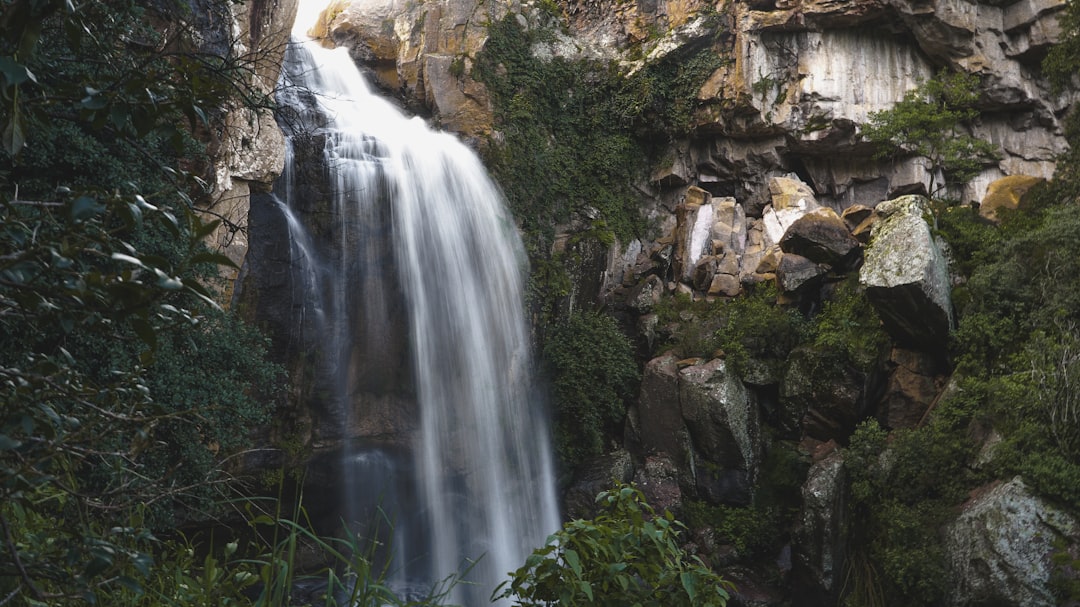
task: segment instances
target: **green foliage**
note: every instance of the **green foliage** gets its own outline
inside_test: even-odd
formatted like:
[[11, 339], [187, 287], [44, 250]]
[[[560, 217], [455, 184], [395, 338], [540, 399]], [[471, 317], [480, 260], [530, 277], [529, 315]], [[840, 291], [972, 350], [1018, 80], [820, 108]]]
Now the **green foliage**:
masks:
[[521, 606], [588, 606], [592, 607], [638, 605], [643, 607], [702, 606], [722, 607], [727, 604], [731, 584], [712, 572], [697, 558], [686, 554], [679, 546], [679, 535], [686, 528], [668, 513], [658, 517], [636, 488], [623, 485], [602, 493], [596, 498], [601, 511], [594, 519], [570, 521], [551, 537], [545, 546], [533, 552], [524, 565], [512, 574], [511, 581], [496, 591], [496, 598], [508, 599]]
[[[645, 66], [628, 77], [611, 61], [534, 57], [533, 46], [551, 41], [554, 32], [543, 29], [523, 29], [512, 14], [503, 19], [488, 26], [489, 40], [475, 58], [471, 75], [485, 84], [491, 95], [500, 139], [491, 143], [486, 152], [486, 164], [503, 189], [514, 215], [520, 224], [533, 269], [573, 260], [550, 258], [556, 226], [573, 226], [577, 238], [594, 239], [608, 246], [616, 237], [625, 242], [643, 234], [647, 226], [640, 212], [641, 196], [632, 185], [643, 182], [653, 141], [685, 134], [691, 123], [698, 89], [719, 63], [718, 54], [707, 48]], [[534, 303], [548, 307], [563, 285], [545, 283], [544, 276], [561, 277], [559, 272], [547, 272], [532, 279]]]
[[823, 356], [828, 356], [838, 364], [851, 366], [863, 372], [869, 372], [877, 366], [884, 351], [890, 346], [890, 340], [882, 328], [880, 320], [873, 306], [858, 288], [857, 277], [853, 275], [849, 280], [841, 284], [824, 303], [821, 312], [813, 318], [812, 347]]
[[938, 536], [938, 529], [954, 515], [954, 508], [979, 480], [966, 466], [974, 447], [964, 431], [946, 423], [935, 423], [916, 429], [894, 431], [890, 437], [873, 420], [860, 424], [845, 451], [845, 467], [849, 474], [850, 499], [849, 504], [849, 560], [845, 586], [845, 605], [856, 606], [883, 605], [934, 605], [945, 598], [949, 584], [948, 569]]
[[635, 395], [639, 373], [633, 355], [632, 345], [622, 333], [613, 318], [602, 313], [579, 312], [570, 316], [567, 321], [553, 328], [543, 349], [543, 357], [551, 376], [553, 389], [556, 451], [565, 467], [571, 468], [586, 458], [604, 453], [610, 437], [616, 436], [630, 399]]
[[752, 359], [785, 359], [791, 351], [809, 336], [810, 324], [796, 309], [778, 305], [775, 284], [769, 283], [760, 285], [751, 292], [741, 297], [727, 301], [727, 319], [718, 336], [727, 359], [738, 373], [744, 375]]
[[872, 113], [867, 124], [863, 125], [863, 134], [879, 147], [878, 157], [883, 158], [911, 154], [927, 158], [931, 164], [930, 196], [936, 196], [938, 191], [934, 183], [934, 173], [940, 170], [944, 173], [947, 186], [951, 183], [964, 184], [979, 173], [984, 165], [998, 158], [997, 148], [989, 142], [971, 136], [966, 129], [979, 115], [975, 105], [978, 100], [978, 76], [961, 73], [949, 74], [942, 72], [907, 93], [903, 99], [888, 110]]
[[719, 541], [734, 547], [741, 559], [767, 558], [774, 556], [773, 549], [776, 545], [782, 525], [774, 510], [765, 510], [752, 507], [738, 507], [722, 505], [712, 505], [699, 501], [686, 503], [686, 515], [687, 523], [692, 529], [709, 528], [715, 532]]

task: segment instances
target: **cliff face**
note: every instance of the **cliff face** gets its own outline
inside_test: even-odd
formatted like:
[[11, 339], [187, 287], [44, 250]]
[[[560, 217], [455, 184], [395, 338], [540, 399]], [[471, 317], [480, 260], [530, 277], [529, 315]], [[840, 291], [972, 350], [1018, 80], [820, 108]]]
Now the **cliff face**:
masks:
[[[1059, 0], [1028, 0], [1012, 3], [974, 3], [958, 0], [923, 2], [888, 0], [706, 3], [692, 0], [666, 2], [569, 2], [558, 6], [564, 27], [562, 37], [543, 52], [569, 56], [606, 56], [620, 61], [628, 72], [716, 39], [721, 30], [728, 33], [714, 47], [722, 63], [698, 92], [699, 106], [689, 138], [674, 144], [672, 157], [680, 159], [658, 181], [730, 191], [747, 209], [763, 206], [767, 179], [795, 172], [814, 189], [820, 201], [838, 209], [857, 203], [872, 204], [895, 192], [909, 191], [930, 180], [918, 158], [899, 163], [874, 163], [855, 126], [903, 97], [905, 92], [944, 67], [979, 76], [981, 118], [973, 134], [1000, 146], [1002, 157], [954, 195], [965, 200], [981, 200], [989, 183], [1005, 175], [1051, 176], [1054, 157], [1065, 148], [1059, 120], [1068, 100], [1052, 94], [1038, 75], [1038, 63], [1058, 33], [1057, 18], [1064, 4]], [[383, 86], [466, 138], [486, 137], [493, 132], [490, 105], [482, 86], [470, 78], [471, 60], [486, 42], [486, 25], [512, 12], [523, 26], [536, 27], [551, 17], [550, 8], [530, 3], [497, 3], [454, 0], [419, 4], [389, 1], [374, 3], [336, 2], [311, 32], [352, 49], [357, 59], [373, 69]]]
[[[645, 367], [637, 401], [628, 408], [621, 448], [580, 466], [566, 500], [572, 516], [587, 514], [589, 495], [612, 478], [636, 481], [658, 506], [678, 509], [690, 503], [739, 508], [776, 498], [766, 479], [787, 465], [799, 494], [778, 555], [769, 553], [766, 568], [750, 572], [717, 536], [719, 524], [694, 535], [695, 547], [747, 591], [740, 604], [835, 605], [851, 569], [867, 558], [846, 516], [852, 478], [874, 467], [844, 461], [857, 423], [874, 418], [886, 429], [921, 428], [951, 386], [945, 345], [955, 324], [948, 253], [929, 225], [928, 193], [982, 206], [989, 219], [999, 204], [1013, 205], [1032, 183], [1053, 176], [1056, 158], [1068, 148], [1061, 123], [1075, 96], [1054, 94], [1040, 75], [1040, 62], [1058, 35], [1063, 0], [969, 2], [962, 0], [765, 0], [706, 2], [695, 0], [508, 2], [387, 0], [383, 2], [335, 2], [310, 31], [330, 44], [347, 46], [385, 90], [413, 109], [478, 146], [500, 149], [514, 127], [492, 107], [498, 84], [487, 76], [491, 92], [479, 82], [491, 24], [512, 20], [522, 32], [545, 32], [532, 40], [530, 59], [609, 59], [626, 79], [660, 65], [677, 64], [706, 50], [716, 67], [696, 85], [687, 129], [649, 142], [652, 164], [635, 185], [650, 234], [606, 248], [586, 235], [601, 212], [587, 204], [540, 243], [575, 275], [562, 311], [592, 299], [609, 307], [637, 339]], [[774, 283], [782, 300], [813, 316], [842, 280], [859, 273], [859, 292], [877, 311], [863, 332], [885, 331], [866, 361], [843, 361], [829, 368], [836, 346], [789, 345], [782, 314], [760, 321], [777, 325], [758, 355], [722, 353], [704, 345], [717, 331], [706, 314], [677, 307], [675, 294], [697, 303], [732, 302], [756, 283]], [[970, 75], [977, 83], [977, 118], [963, 128], [998, 149], [998, 159], [985, 161], [971, 180], [933, 193], [942, 180], [927, 159], [913, 155], [878, 161], [862, 129], [872, 113], [890, 109], [910, 91], [942, 70]], [[984, 604], [1034, 604], [997, 583], [1014, 573], [976, 574], [968, 549], [984, 541], [968, 529], [950, 541], [950, 570], [960, 588], [976, 588]], [[653, 351], [655, 345], [680, 339], [700, 347], [694, 354]], [[1048, 593], [1042, 573], [1024, 578]], [[785, 579], [782, 592], [759, 581]], [[950, 604], [975, 604], [955, 596]], [[958, 455], [959, 467], [975, 466]]]
[[[248, 214], [252, 192], [269, 191], [273, 181], [283, 170], [285, 147], [284, 138], [274, 119], [271, 101], [281, 68], [285, 49], [296, 14], [299, 0], [259, 0], [230, 4], [227, 11], [202, 0], [191, 0], [191, 7], [200, 30], [205, 34], [201, 42], [204, 51], [222, 56], [231, 56], [247, 69], [254, 94], [266, 96], [264, 100], [253, 99], [260, 110], [241, 102], [218, 110], [223, 114], [210, 137], [210, 149], [213, 165], [209, 196], [203, 203], [213, 216], [222, 220], [221, 225], [208, 238], [209, 244], [232, 259], [240, 267], [248, 251]], [[222, 274], [228, 286], [236, 279], [236, 271], [226, 270]], [[222, 295], [227, 302], [232, 288]]]

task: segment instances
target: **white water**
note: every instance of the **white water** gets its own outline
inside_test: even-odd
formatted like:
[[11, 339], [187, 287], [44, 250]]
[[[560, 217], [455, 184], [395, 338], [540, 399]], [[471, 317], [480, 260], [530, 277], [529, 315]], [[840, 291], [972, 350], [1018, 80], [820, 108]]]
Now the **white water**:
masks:
[[[531, 397], [531, 365], [524, 314], [521, 246], [499, 193], [474, 153], [452, 136], [430, 130], [421, 119], [404, 117], [393, 105], [372, 94], [344, 49], [329, 51], [307, 40], [290, 44], [279, 103], [297, 108], [314, 99], [317, 111], [300, 110], [301, 122], [292, 128], [326, 136], [325, 159], [335, 191], [332, 207], [341, 235], [338, 249], [326, 254], [321, 274], [302, 273], [321, 283], [310, 298], [325, 316], [323, 350], [342, 367], [331, 374], [343, 415], [365, 404], [352, 402], [346, 362], [352, 349], [371, 347], [347, 343], [352, 335], [378, 336], [394, 311], [395, 288], [405, 297], [412, 379], [421, 417], [410, 468], [415, 485], [406, 491], [388, 491], [416, 501], [398, 506], [410, 511], [390, 514], [397, 522], [398, 562], [391, 566], [409, 583], [434, 583], [477, 562], [466, 578], [478, 585], [458, 585], [450, 599], [468, 605], [486, 604], [493, 589], [559, 526], [546, 421]], [[293, 235], [293, 250], [310, 257], [310, 235], [288, 208], [306, 206], [287, 180], [286, 212]], [[387, 285], [381, 269], [360, 270], [359, 277], [336, 275], [334, 268], [386, 264], [388, 255], [396, 271], [394, 285]], [[355, 226], [379, 226], [389, 213], [390, 234], [374, 238]], [[342, 485], [370, 493], [377, 478], [344, 480]], [[427, 536], [417, 549], [411, 538], [419, 532]], [[389, 255], [379, 241], [390, 243]]]

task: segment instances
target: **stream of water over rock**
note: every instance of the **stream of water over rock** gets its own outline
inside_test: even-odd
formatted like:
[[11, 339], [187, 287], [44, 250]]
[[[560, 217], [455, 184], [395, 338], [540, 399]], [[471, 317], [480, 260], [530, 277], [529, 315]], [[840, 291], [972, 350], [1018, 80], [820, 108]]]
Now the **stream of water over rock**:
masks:
[[[319, 328], [322, 391], [331, 394], [343, 428], [352, 427], [350, 416], [367, 404], [357, 397], [357, 359], [374, 362], [358, 366], [370, 372], [397, 336], [405, 338], [409, 369], [390, 373], [388, 382], [407, 382], [420, 418], [407, 456], [358, 444], [345, 452], [342, 515], [349, 522], [372, 515], [376, 503], [394, 521], [392, 577], [405, 585], [431, 584], [471, 566], [467, 579], [477, 584], [457, 584], [449, 600], [468, 605], [487, 604], [492, 590], [559, 526], [546, 420], [535, 400], [523, 300], [523, 253], [510, 215], [476, 155], [455, 137], [431, 130], [420, 118], [410, 118], [371, 91], [344, 48], [330, 51], [309, 40], [294, 39], [287, 53], [278, 102], [284, 108], [291, 147], [299, 140], [323, 142], [324, 168], [333, 192], [325, 210], [310, 213], [313, 204], [293, 183], [289, 165], [274, 195], [291, 233], [290, 260], [304, 292], [297, 300], [308, 323]], [[304, 216], [325, 217], [315, 225], [304, 225]], [[331, 231], [333, 245], [318, 244]]]

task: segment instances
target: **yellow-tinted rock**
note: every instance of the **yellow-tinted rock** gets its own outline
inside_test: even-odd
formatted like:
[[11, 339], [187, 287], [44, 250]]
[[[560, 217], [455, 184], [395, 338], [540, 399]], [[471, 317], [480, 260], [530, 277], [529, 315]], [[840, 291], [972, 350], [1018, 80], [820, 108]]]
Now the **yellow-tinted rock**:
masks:
[[1031, 187], [1045, 180], [1027, 175], [1013, 175], [1004, 177], [994, 181], [988, 186], [987, 191], [981, 202], [979, 210], [982, 216], [993, 221], [997, 221], [997, 214], [1000, 209], [1017, 209], [1021, 199]]

